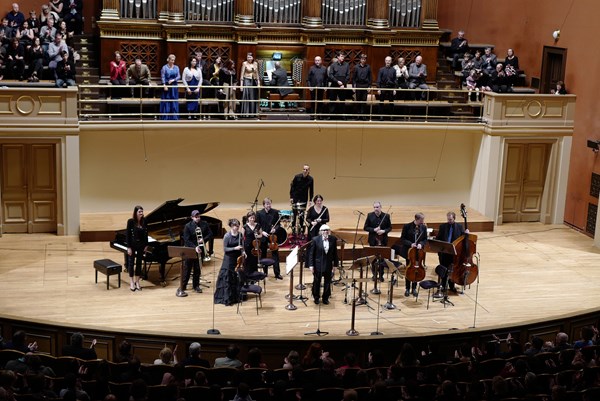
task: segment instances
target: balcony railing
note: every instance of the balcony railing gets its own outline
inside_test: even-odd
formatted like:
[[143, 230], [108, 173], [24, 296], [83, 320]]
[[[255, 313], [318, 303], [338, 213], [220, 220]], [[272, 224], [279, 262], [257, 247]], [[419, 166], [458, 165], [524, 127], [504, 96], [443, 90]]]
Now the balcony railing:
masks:
[[[310, 87], [284, 87], [294, 92], [283, 98], [279, 97], [278, 87], [271, 86], [251, 87], [246, 86], [244, 90], [254, 90], [257, 95], [254, 100], [243, 100], [241, 88], [236, 86], [213, 86], [203, 88], [200, 99], [186, 99], [186, 89], [181, 84], [178, 88], [179, 99], [160, 99], [163, 85], [140, 86], [80, 85], [79, 118], [86, 121], [95, 120], [184, 120], [209, 119], [215, 122], [234, 119], [273, 120], [337, 120], [396, 121], [434, 121], [472, 123], [481, 122], [483, 114], [483, 102], [465, 90], [407, 89], [348, 88], [343, 91], [347, 101], [329, 100], [329, 93], [325, 91], [323, 100], [310, 99]], [[393, 101], [380, 102], [380, 91], [391, 94]], [[175, 113], [164, 112], [171, 103], [177, 103], [179, 110]], [[242, 113], [241, 105], [245, 102], [251, 106], [247, 108], [256, 112]], [[82, 93], [99, 91], [99, 95], [95, 99]], [[188, 104], [192, 105], [191, 110], [195, 110], [198, 103], [197, 111], [188, 111]], [[360, 92], [367, 93], [360, 97]], [[357, 100], [365, 97], [364, 101]]]

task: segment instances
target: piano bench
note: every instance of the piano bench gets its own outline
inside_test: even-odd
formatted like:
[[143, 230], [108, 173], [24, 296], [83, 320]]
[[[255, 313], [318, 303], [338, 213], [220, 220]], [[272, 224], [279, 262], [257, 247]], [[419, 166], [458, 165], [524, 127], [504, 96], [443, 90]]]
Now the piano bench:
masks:
[[122, 265], [119, 264], [109, 259], [102, 259], [94, 261], [95, 275], [95, 283], [98, 283], [98, 272], [101, 272], [107, 276], [107, 283], [106, 281], [107, 291], [109, 288], [109, 278], [111, 275], [118, 274], [118, 287], [121, 288], [121, 279]]

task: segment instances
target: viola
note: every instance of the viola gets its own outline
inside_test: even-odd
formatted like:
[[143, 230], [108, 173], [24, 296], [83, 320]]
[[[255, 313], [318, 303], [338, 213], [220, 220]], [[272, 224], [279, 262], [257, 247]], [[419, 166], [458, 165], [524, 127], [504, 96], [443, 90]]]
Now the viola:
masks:
[[[244, 250], [242, 249], [241, 255], [237, 258], [236, 263], [235, 270], [236, 272], [242, 270], [244, 270], [246, 261], [246, 256]], [[242, 236], [240, 233], [239, 238], [240, 236], [239, 244], [241, 247], [242, 243]]]
[[[473, 256], [476, 252], [476, 236], [466, 233], [453, 242], [456, 250], [456, 254], [454, 258], [451, 279], [457, 284], [464, 286], [472, 284], [477, 279], [478, 273], [478, 265], [473, 261]], [[465, 230], [468, 230], [467, 213], [465, 205], [461, 203], [461, 214], [464, 220]]]
[[253, 250], [252, 248], [252, 254], [260, 259], [261, 250], [260, 249], [260, 239], [257, 238], [252, 241]]
[[273, 251], [277, 251], [278, 249], [278, 239], [276, 234], [270, 234], [268, 238], [269, 240], [269, 244], [268, 246], [269, 250]]
[[418, 249], [415, 247], [409, 249], [408, 254], [408, 263], [405, 275], [406, 279], [413, 282], [417, 282], [422, 281], [425, 277], [426, 273], [424, 264], [425, 254], [424, 249]]

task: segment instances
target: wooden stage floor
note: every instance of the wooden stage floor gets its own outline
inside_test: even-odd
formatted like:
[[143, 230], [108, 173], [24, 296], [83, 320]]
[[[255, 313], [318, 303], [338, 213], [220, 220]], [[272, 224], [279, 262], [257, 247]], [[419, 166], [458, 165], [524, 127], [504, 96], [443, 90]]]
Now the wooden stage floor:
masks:
[[[381, 299], [370, 295], [370, 308], [361, 305], [356, 312], [356, 328], [361, 336], [367, 336], [378, 327], [387, 336], [414, 336], [445, 332], [453, 329], [468, 330], [473, 326], [483, 329], [554, 318], [576, 313], [600, 305], [600, 250], [593, 247], [592, 239], [565, 226], [544, 225], [536, 223], [498, 225], [493, 232], [479, 232], [478, 250], [481, 256], [479, 282], [466, 289], [464, 295], [454, 295], [449, 298], [456, 305], [445, 307], [436, 301], [426, 310], [427, 298], [425, 291], [416, 303], [414, 297], [404, 298], [402, 284], [394, 290], [394, 302], [400, 309], [383, 312], [378, 305], [385, 303], [388, 284], [384, 284]], [[211, 287], [200, 294], [192, 293], [186, 298], [175, 297], [178, 271], [171, 270], [167, 287], [158, 286], [157, 268], [153, 268], [148, 281], [142, 281], [143, 292], [131, 292], [125, 274], [121, 288], [117, 288], [116, 276], [111, 276], [111, 288], [107, 292], [103, 274], [94, 284], [93, 260], [107, 258], [122, 262], [122, 254], [110, 248], [106, 242], [81, 243], [77, 238], [37, 234], [28, 235], [6, 234], [0, 238], [0, 315], [50, 323], [72, 325], [84, 328], [170, 335], [184, 335], [202, 338], [212, 325], [212, 291], [221, 262], [222, 248], [220, 239], [215, 244], [216, 257], [203, 269], [204, 277], [212, 281]], [[305, 305], [298, 301], [293, 302], [299, 308], [294, 311], [286, 310], [289, 279], [287, 275], [282, 282], [270, 277], [263, 298], [263, 305], [257, 316], [253, 299], [243, 304], [238, 315], [235, 307], [216, 305], [214, 309], [214, 326], [220, 330], [223, 338], [305, 338], [304, 333], [317, 329], [318, 308], [310, 299]], [[348, 338], [345, 333], [350, 328], [351, 306], [343, 303], [345, 293], [336, 285], [330, 304], [321, 308], [320, 330], [330, 332], [328, 338]], [[430, 255], [428, 277], [432, 276], [437, 257]], [[306, 281], [313, 281], [309, 274]]]

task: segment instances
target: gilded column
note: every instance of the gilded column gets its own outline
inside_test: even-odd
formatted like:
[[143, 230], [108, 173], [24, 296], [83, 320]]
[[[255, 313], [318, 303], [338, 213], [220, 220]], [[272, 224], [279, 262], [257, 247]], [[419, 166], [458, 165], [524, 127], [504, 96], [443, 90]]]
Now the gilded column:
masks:
[[438, 5], [438, 0], [423, 0], [422, 9], [423, 20], [421, 28], [428, 30], [439, 30], [438, 19], [437, 21]]
[[184, 8], [184, 0], [169, 0], [168, 23], [181, 23], [185, 21], [183, 12]]
[[[100, 17], [100, 20], [118, 20], [119, 16], [120, 0], [103, 0], [102, 9]], [[123, 0], [121, 1], [127, 1]]]
[[304, 9], [302, 23], [305, 27], [314, 28], [322, 27], [323, 23], [321, 15], [321, 0], [304, 0]]
[[253, 26], [255, 23], [253, 11], [253, 0], [235, 0], [235, 23], [238, 25], [249, 26]]
[[367, 8], [368, 12], [367, 26], [378, 29], [382, 29], [389, 28], [388, 14], [389, 8], [389, 0], [367, 0], [368, 4]]

